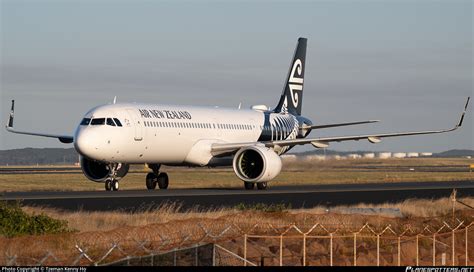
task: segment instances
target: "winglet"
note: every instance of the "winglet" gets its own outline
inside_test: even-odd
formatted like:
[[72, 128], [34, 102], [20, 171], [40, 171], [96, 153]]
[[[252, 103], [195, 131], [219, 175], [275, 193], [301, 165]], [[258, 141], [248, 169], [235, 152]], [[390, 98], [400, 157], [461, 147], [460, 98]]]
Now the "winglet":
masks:
[[463, 122], [464, 117], [467, 110], [468, 105], [470, 100], [470, 97], [468, 97], [465, 105], [464, 110], [462, 114], [458, 124], [457, 123], [456, 128], [461, 127]]
[[12, 100], [11, 109], [11, 110], [8, 123], [7, 126], [7, 128], [11, 128], [13, 127], [14, 113], [14, 102], [16, 101]]

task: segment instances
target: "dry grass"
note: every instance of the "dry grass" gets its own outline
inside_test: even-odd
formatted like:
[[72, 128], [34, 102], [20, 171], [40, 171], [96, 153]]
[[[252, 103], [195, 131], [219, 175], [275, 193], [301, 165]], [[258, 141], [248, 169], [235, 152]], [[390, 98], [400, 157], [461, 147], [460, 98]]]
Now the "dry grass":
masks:
[[204, 210], [197, 208], [183, 210], [180, 204], [172, 203], [164, 204], [157, 208], [144, 210], [140, 212], [128, 212], [116, 211], [100, 212], [78, 211], [72, 212], [40, 207], [24, 207], [23, 210], [32, 214], [45, 214], [54, 218], [59, 218], [68, 221], [70, 227], [81, 232], [94, 231], [107, 231], [118, 228], [128, 226], [143, 226], [153, 224], [167, 223], [176, 220], [184, 220], [197, 218], [210, 219], [214, 219], [232, 214], [238, 212], [231, 209], [210, 209]]
[[[341, 210], [348, 208], [392, 208], [399, 209], [401, 213], [404, 217], [434, 217], [446, 215], [452, 212], [452, 202], [450, 198], [444, 198], [433, 200], [415, 199], [409, 199], [402, 202], [396, 203], [372, 204], [361, 203], [356, 205], [346, 206], [343, 205], [329, 210], [337, 213]], [[474, 208], [474, 197], [465, 197], [458, 200]], [[310, 213], [321, 213], [327, 210], [325, 207], [315, 207], [306, 211]], [[469, 208], [459, 203], [455, 203], [455, 210], [467, 210]], [[390, 214], [381, 214], [386, 216], [390, 216]]]
[[[230, 248], [233, 244], [235, 252], [242, 255], [243, 233], [262, 234], [260, 235], [280, 233], [293, 223], [304, 231], [308, 231], [316, 223], [322, 224], [328, 231], [340, 230], [340, 233], [350, 233], [358, 230], [367, 222], [375, 232], [381, 232], [388, 224], [397, 233], [402, 233], [406, 226], [410, 226], [414, 233], [420, 233], [427, 224], [433, 229], [439, 229], [445, 221], [450, 222], [451, 218], [449, 206], [450, 200], [446, 198], [434, 201], [409, 200], [396, 204], [377, 205], [377, 207], [399, 207], [407, 217], [396, 218], [379, 215], [371, 215], [326, 213], [322, 207], [306, 210], [294, 210], [271, 213], [251, 211], [239, 211], [232, 209], [209, 210], [205, 211], [194, 210], [182, 211], [178, 205], [167, 205], [155, 210], [144, 211], [140, 213], [108, 212], [66, 212], [35, 207], [24, 208], [30, 213], [45, 213], [53, 217], [67, 220], [71, 227], [78, 229], [79, 233], [8, 238], [0, 237], [0, 262], [5, 262], [5, 256], [18, 256], [17, 262], [31, 265], [35, 259], [40, 261], [48, 252], [56, 257], [48, 259], [47, 265], [65, 265], [73, 263], [79, 255], [75, 245], [87, 249], [87, 254], [97, 261], [115, 244], [120, 243], [121, 251], [116, 250], [103, 262], [117, 260], [126, 256], [120, 253], [149, 255], [147, 251], [140, 250], [138, 245], [145, 241], [148, 249], [164, 252], [179, 247], [185, 247], [203, 241], [207, 236], [208, 242], [214, 241], [206, 235], [207, 230], [215, 235], [232, 226], [232, 228], [216, 241]], [[468, 225], [473, 221], [474, 212], [459, 205], [455, 217]], [[314, 249], [309, 250], [313, 252], [327, 252], [323, 241]], [[329, 235], [326, 230], [313, 230], [320, 235]], [[460, 199], [469, 204], [474, 204], [474, 198]], [[373, 250], [375, 242], [364, 246], [368, 249]], [[80, 264], [85, 265], [91, 264], [83, 258]], [[285, 239], [285, 247], [290, 248], [291, 243]], [[336, 252], [340, 247], [336, 239]], [[423, 215], [427, 215], [435, 217], [418, 217]], [[455, 242], [461, 248], [462, 242]], [[361, 204], [355, 207], [363, 207], [368, 206]], [[421, 250], [425, 249], [422, 243]]]
[[[38, 214], [43, 213], [52, 217], [68, 221], [70, 227], [81, 232], [94, 231], [107, 231], [128, 226], [144, 226], [152, 224], [161, 224], [181, 220], [200, 219], [216, 219], [225, 217], [229, 218], [234, 216], [236, 224], [242, 224], [244, 220], [246, 224], [255, 223], [289, 224], [295, 220], [295, 215], [303, 215], [311, 217], [324, 215], [326, 219], [330, 220], [332, 215], [336, 218], [352, 224], [359, 224], [361, 220], [365, 220], [366, 216], [362, 216], [352, 214], [338, 215], [338, 208], [399, 208], [403, 216], [411, 218], [420, 217], [434, 217], [443, 216], [450, 213], [452, 209], [452, 201], [448, 198], [434, 200], [420, 200], [414, 199], [408, 200], [398, 203], [387, 203], [378, 205], [370, 204], [361, 204], [349, 206], [340, 206], [330, 209], [329, 215], [324, 207], [320, 206], [309, 209], [300, 209], [288, 210], [283, 217], [278, 213], [267, 213], [255, 211], [251, 212], [245, 212], [230, 208], [212, 209], [204, 209], [195, 208], [187, 210], [183, 210], [181, 206], [175, 203], [165, 204], [157, 208], [134, 213], [118, 211], [102, 212], [74, 211], [76, 212], [61, 211], [49, 208], [35, 207], [24, 207], [25, 211], [32, 214]], [[474, 206], [474, 197], [462, 198], [461, 201], [471, 206]], [[460, 204], [456, 204], [456, 210], [466, 210], [468, 208]], [[385, 217], [391, 217], [391, 214], [380, 214]]]
[[385, 159], [342, 159], [316, 160], [318, 159], [308, 160], [303, 158], [291, 159], [292, 158], [286, 159], [285, 169], [305, 169], [312, 168], [316, 169], [327, 168], [351, 168], [356, 169], [361, 167], [374, 166], [382, 168], [385, 167], [396, 167], [400, 168], [413, 167], [447, 167], [456, 168], [456, 167], [468, 169], [470, 164], [474, 164], [474, 159], [460, 158], [405, 158], [399, 159], [395, 158]]

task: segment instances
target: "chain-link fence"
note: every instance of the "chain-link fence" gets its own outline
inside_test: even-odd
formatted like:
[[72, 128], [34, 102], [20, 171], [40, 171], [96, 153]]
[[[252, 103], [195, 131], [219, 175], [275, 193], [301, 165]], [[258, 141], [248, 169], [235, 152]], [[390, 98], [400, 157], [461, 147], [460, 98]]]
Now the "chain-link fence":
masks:
[[[370, 265], [417, 265], [474, 265], [473, 261], [469, 259], [469, 252], [474, 252], [474, 245], [469, 243], [473, 235], [473, 223], [467, 225], [462, 222], [452, 226], [443, 221], [443, 225], [438, 227], [426, 226], [422, 230], [412, 228], [408, 226], [402, 229], [394, 228], [389, 225], [377, 231], [373, 226], [366, 224], [355, 231], [342, 226], [328, 227], [320, 224], [316, 224], [310, 228], [305, 230], [294, 225], [273, 234], [244, 234], [243, 259], [261, 265], [303, 265], [324, 265], [328, 266], [339, 265], [345, 266]], [[239, 265], [246, 265], [245, 261]]]
[[366, 224], [357, 226], [338, 224], [327, 224], [276, 226], [271, 224], [244, 226], [216, 221], [211, 224], [188, 224], [184, 233], [169, 226], [166, 230], [162, 224], [158, 232], [155, 226], [126, 229], [119, 233], [87, 233], [38, 237], [0, 238], [0, 265], [119, 265], [216, 266], [227, 265], [251, 266], [270, 265], [344, 265], [348, 266], [371, 265], [474, 265], [469, 253], [474, 251], [474, 246], [472, 242], [474, 225], [457, 219], [451, 225], [443, 221], [434, 225], [412, 226], [408, 224], [400, 226]]

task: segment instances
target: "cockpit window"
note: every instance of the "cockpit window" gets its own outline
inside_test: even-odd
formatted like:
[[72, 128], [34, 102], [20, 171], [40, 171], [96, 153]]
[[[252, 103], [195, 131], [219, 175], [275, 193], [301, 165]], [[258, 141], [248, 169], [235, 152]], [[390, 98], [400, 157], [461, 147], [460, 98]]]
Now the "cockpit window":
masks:
[[89, 125], [89, 124], [91, 120], [90, 118], [85, 118], [81, 121], [80, 125], [86, 126]]
[[115, 118], [113, 118], [115, 122], [117, 125], [117, 126], [122, 127], [122, 125], [119, 119]]
[[113, 118], [107, 118], [106, 121], [107, 125], [112, 126], [116, 126], [113, 120], [111, 119]]
[[96, 119], [91, 119], [93, 120], [89, 123], [92, 125], [104, 125], [105, 123], [105, 118], [94, 118]]

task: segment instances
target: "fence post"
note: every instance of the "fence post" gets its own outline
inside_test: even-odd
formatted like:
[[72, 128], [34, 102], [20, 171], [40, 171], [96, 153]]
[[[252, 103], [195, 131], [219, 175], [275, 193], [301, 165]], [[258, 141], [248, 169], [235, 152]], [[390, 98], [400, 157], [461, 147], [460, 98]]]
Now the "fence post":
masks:
[[177, 265], [177, 253], [176, 248], [174, 251], [173, 264], [176, 268]]
[[283, 235], [280, 235], [280, 258], [279, 265], [282, 266], [283, 266], [283, 259], [282, 261], [283, 255]]
[[357, 260], [356, 262], [357, 256], [357, 252], [356, 237], [357, 233], [354, 233], [354, 237], [353, 241], [354, 249], [353, 248], [354, 256], [354, 264], [352, 265], [357, 266]]
[[436, 264], [436, 233], [434, 233], [433, 236], [433, 264], [431, 265], [435, 266]]
[[195, 266], [198, 266], [198, 248], [199, 248], [196, 244], [195, 251]]
[[401, 238], [399, 235], [398, 237], [397, 245], [398, 249], [398, 266], [402, 265], [401, 264]]
[[455, 233], [453, 228], [452, 233], [452, 266], [456, 265], [455, 264], [455, 240], [454, 242], [455, 237], [454, 233]]
[[468, 230], [469, 226], [468, 225], [465, 229], [465, 266], [468, 266]]
[[306, 233], [304, 233], [303, 236], [303, 266], [306, 266]]
[[215, 243], [213, 243], [213, 248], [212, 257], [213, 255], [212, 261], [212, 265], [213, 267], [216, 266], [216, 250]]
[[380, 235], [377, 235], [377, 266], [380, 266], [380, 257], [379, 259], [380, 251]]
[[244, 234], [244, 266], [247, 266], [247, 261], [246, 263], [247, 257], [247, 234]]
[[333, 233], [330, 233], [330, 266], [333, 266]]
[[416, 237], [416, 266], [419, 266], [419, 234], [417, 234]]

